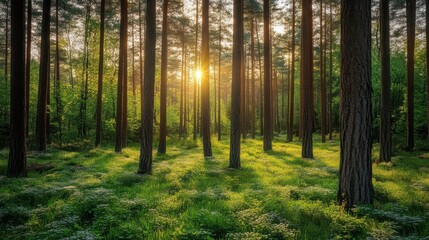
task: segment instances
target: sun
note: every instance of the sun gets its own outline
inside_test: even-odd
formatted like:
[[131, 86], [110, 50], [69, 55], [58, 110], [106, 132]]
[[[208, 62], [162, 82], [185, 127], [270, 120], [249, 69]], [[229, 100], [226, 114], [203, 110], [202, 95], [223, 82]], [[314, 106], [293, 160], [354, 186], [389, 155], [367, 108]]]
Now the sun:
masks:
[[198, 84], [201, 82], [201, 77], [202, 75], [201, 70], [197, 69], [196, 72], [196, 80]]

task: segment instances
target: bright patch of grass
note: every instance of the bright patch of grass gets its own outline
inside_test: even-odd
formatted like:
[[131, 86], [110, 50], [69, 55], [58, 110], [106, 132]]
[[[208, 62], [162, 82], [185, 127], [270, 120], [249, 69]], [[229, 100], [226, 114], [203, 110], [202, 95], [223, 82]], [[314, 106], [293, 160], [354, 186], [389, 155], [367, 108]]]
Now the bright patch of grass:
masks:
[[229, 141], [213, 142], [214, 158], [203, 159], [201, 144], [186, 140], [169, 144], [167, 155], [154, 155], [153, 176], [143, 176], [136, 174], [138, 166], [139, 146], [135, 144], [118, 155], [107, 147], [80, 152], [63, 151], [52, 149], [45, 153], [30, 152], [28, 162], [38, 167], [49, 166], [44, 171], [31, 171], [26, 179], [8, 179], [4, 177], [6, 170], [7, 150], [0, 151], [0, 232], [3, 239], [170, 239], [389, 239], [399, 237], [421, 238], [429, 236], [429, 168], [428, 153], [421, 152], [411, 153], [399, 152], [389, 164], [374, 165], [374, 184], [376, 192], [375, 206], [361, 206], [351, 213], [344, 212], [335, 202], [336, 197], [339, 154], [339, 142], [315, 143], [315, 160], [300, 159], [301, 149], [299, 142], [285, 143], [284, 136], [278, 136], [274, 144], [274, 151], [263, 153], [261, 139], [248, 139], [242, 142], [242, 169], [236, 170], [228, 169]]

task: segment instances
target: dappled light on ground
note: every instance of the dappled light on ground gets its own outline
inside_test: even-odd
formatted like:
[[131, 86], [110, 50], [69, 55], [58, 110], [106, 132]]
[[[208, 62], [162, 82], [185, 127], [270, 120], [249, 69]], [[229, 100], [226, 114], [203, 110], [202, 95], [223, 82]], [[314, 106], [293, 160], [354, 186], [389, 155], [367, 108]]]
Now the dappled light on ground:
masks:
[[[14, 179], [0, 178], [0, 232], [3, 237], [17, 239], [57, 239], [61, 238], [78, 239], [102, 238], [115, 239], [121, 238], [132, 239], [296, 239], [362, 238], [390, 239], [396, 236], [413, 236], [417, 239], [429, 235], [429, 162], [423, 153], [399, 153], [390, 164], [374, 165], [374, 182], [376, 202], [373, 207], [361, 207], [350, 213], [344, 212], [336, 203], [339, 154], [338, 141], [315, 145], [315, 160], [300, 159], [301, 149], [299, 141], [288, 144], [276, 141], [272, 152], [266, 153], [262, 152], [262, 140], [245, 140], [242, 146], [242, 168], [238, 170], [228, 169], [229, 141], [213, 142], [214, 158], [204, 159], [199, 145], [184, 140], [169, 147], [168, 154], [156, 156], [152, 176], [137, 175], [139, 150], [137, 145], [124, 149], [123, 154], [116, 154], [109, 147], [82, 152], [71, 152], [51, 150], [44, 153], [30, 152], [29, 165], [37, 163], [42, 171], [30, 171], [28, 179]], [[4, 175], [6, 171], [7, 150], [0, 153], [0, 175]]]

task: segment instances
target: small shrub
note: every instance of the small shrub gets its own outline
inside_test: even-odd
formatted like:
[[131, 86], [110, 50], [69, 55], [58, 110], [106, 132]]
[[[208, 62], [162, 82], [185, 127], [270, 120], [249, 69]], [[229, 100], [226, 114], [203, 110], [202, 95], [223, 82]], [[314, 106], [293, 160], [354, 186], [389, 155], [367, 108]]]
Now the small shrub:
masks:
[[142, 176], [137, 174], [122, 174], [118, 177], [118, 181], [122, 186], [129, 187], [134, 186], [132, 185], [140, 183], [144, 180]]
[[10, 205], [9, 206], [1, 208], [0, 211], [0, 225], [18, 225], [23, 224], [27, 222], [30, 216], [30, 211], [26, 208], [22, 206], [18, 206]]
[[371, 217], [380, 221], [389, 221], [395, 224], [404, 233], [411, 232], [418, 228], [422, 227], [426, 220], [425, 217], [419, 216], [410, 216], [404, 213], [405, 209], [398, 205], [391, 205], [388, 210], [376, 209], [372, 207], [366, 206], [362, 206], [356, 209], [357, 214]]
[[226, 235], [226, 239], [233, 240], [258, 240], [267, 239], [268, 237], [269, 236], [260, 233], [250, 232], [245, 232], [243, 233], [230, 233]]

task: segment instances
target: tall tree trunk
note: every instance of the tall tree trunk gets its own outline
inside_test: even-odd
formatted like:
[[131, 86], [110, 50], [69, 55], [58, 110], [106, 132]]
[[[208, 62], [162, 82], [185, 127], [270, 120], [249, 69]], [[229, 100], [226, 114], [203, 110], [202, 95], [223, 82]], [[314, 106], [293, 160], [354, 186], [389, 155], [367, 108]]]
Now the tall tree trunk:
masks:
[[358, 1], [354, 0], [342, 0], [341, 3], [341, 76], [341, 144], [338, 198], [338, 203], [344, 205], [347, 210], [358, 204], [371, 204], [373, 200], [372, 169], [371, 161], [372, 149], [372, 116], [371, 95], [372, 91], [371, 80], [371, 0], [365, 0]]
[[141, 147], [139, 168], [138, 173], [143, 174], [151, 174], [152, 172], [153, 128], [154, 104], [154, 95], [155, 73], [156, 40], [156, 0], [147, 0], [146, 13], [145, 50], [145, 58], [144, 65], [145, 63], [144, 82], [144, 98], [142, 126], [142, 142]]
[[194, 107], [193, 112], [193, 139], [195, 142], [197, 138], [198, 126], [198, 115], [197, 104], [198, 98], [197, 94], [198, 82], [198, 78], [197, 74], [199, 70], [198, 61], [198, 49], [199, 21], [199, 1], [201, 0], [195, 0], [196, 2], [196, 22], [195, 26], [196, 30], [195, 35], [194, 64], [194, 99], [193, 103]]
[[381, 46], [380, 44], [381, 52], [381, 95], [380, 118], [380, 157], [378, 162], [390, 162], [391, 158], [391, 149], [392, 145], [391, 140], [391, 118], [390, 89], [391, 85], [390, 74], [390, 43], [389, 8], [389, 0], [380, 0], [380, 20]]
[[42, 151], [46, 150], [47, 138], [47, 106], [48, 102], [49, 74], [49, 59], [50, 37], [50, 18], [51, 0], [43, 0], [42, 32], [41, 37], [40, 65], [39, 76], [39, 83], [37, 111], [36, 132], [36, 148], [38, 151]]
[[406, 3], [407, 27], [407, 150], [412, 151], [414, 148], [414, 60], [415, 38], [415, 33], [416, 11], [416, 0], [407, 0]]
[[125, 37], [123, 61], [124, 68], [123, 73], [123, 92], [122, 90], [123, 98], [122, 102], [123, 100], [122, 129], [122, 148], [126, 148], [128, 144], [127, 139], [128, 141], [128, 50], [129, 52], [128, 43], [128, 33], [129, 35], [128, 26], [128, 0], [127, 1], [126, 14], [126, 18], [124, 23], [125, 27]]
[[210, 64], [209, 49], [209, 0], [202, 0], [202, 37], [201, 52], [202, 56], [201, 67], [202, 78], [201, 83], [201, 101], [202, 129], [203, 141], [204, 157], [211, 157], [212, 155], [211, 143], [210, 124], [210, 83], [209, 79], [210, 75], [209, 68]]
[[262, 67], [262, 57], [260, 44], [259, 35], [258, 23], [255, 24], [256, 30], [256, 36], [257, 40], [258, 48], [259, 76], [260, 90], [259, 98], [260, 112], [260, 133], [262, 137], [264, 130], [264, 123], [263, 125], [264, 119], [264, 106], [263, 99], [264, 101], [263, 94], [263, 90], [264, 92], [263, 85], [263, 81], [262, 72], [263, 74]]
[[251, 21], [251, 27], [250, 25], [251, 31], [251, 42], [250, 46], [251, 62], [251, 92], [252, 90], [251, 97], [251, 122], [252, 127], [251, 134], [252, 138], [255, 139], [256, 127], [256, 104], [255, 79], [255, 53], [254, 48], [255, 50], [254, 41], [254, 32], [255, 28], [254, 23], [254, 19], [252, 16]]
[[302, 59], [302, 78], [303, 86], [302, 109], [302, 121], [303, 126], [302, 128], [303, 132], [302, 139], [302, 158], [313, 158], [313, 141], [312, 137], [314, 116], [313, 99], [313, 39], [312, 35], [313, 31], [312, 22], [312, 0], [304, 0], [302, 3], [302, 51], [301, 57]]
[[8, 72], [9, 50], [9, 15], [10, 7], [9, 9], [10, 2], [11, 1], [7, 0], [6, 4], [6, 8], [5, 27], [5, 53], [4, 57], [5, 63], [4, 70], [5, 82], [7, 88], [8, 80]]
[[87, 134], [87, 125], [86, 121], [87, 117], [87, 106], [88, 94], [88, 90], [89, 72], [88, 74], [89, 66], [89, 42], [90, 36], [89, 38], [90, 33], [89, 29], [91, 10], [91, 1], [87, 1], [86, 12], [85, 26], [84, 49], [84, 59], [82, 75], [82, 79], [81, 100], [80, 115], [81, 127], [80, 132], [81, 136], [86, 136]]
[[[136, 93], [136, 87], [135, 68], [135, 47], [134, 28], [134, 15], [132, 15], [131, 18], [131, 53], [132, 61], [131, 59], [132, 69], [131, 78], [132, 80], [131, 85], [132, 83], [132, 91], [134, 104], [134, 108], [136, 103], [135, 101]], [[136, 110], [135, 108], [134, 110]]]
[[428, 130], [427, 137], [429, 140], [429, 1], [426, 0], [426, 61], [427, 87], [427, 125]]
[[59, 136], [59, 142], [60, 148], [62, 145], [62, 104], [61, 99], [60, 66], [59, 45], [59, 0], [56, 0], [56, 12], [55, 10], [56, 18], [55, 22], [56, 26], [56, 31], [55, 35], [56, 39], [55, 47], [56, 45], [55, 67], [55, 79], [54, 83], [55, 87], [55, 91], [56, 113], [56, 117], [58, 122]]
[[219, 45], [219, 49], [218, 58], [219, 56], [218, 63], [218, 100], [218, 119], [217, 124], [218, 124], [217, 128], [218, 136], [218, 141], [221, 141], [222, 131], [221, 126], [222, 128], [221, 115], [221, 78], [222, 50], [222, 0], [220, 0], [219, 17], [219, 31], [218, 35]]
[[127, 57], [127, 38], [128, 6], [128, 0], [120, 0], [121, 8], [120, 31], [120, 40], [119, 65], [118, 78], [117, 101], [116, 126], [116, 135], [115, 152], [121, 152], [124, 145], [123, 141], [124, 141], [123, 135], [124, 127], [124, 115], [126, 115], [125, 111], [125, 96], [124, 91], [126, 91], [127, 80], [127, 63], [126, 65]]
[[332, 5], [332, 1], [330, 4], [330, 66], [329, 70], [330, 69], [329, 96], [329, 140], [332, 140], [333, 126], [333, 22]]
[[96, 138], [95, 143], [96, 147], [100, 146], [101, 140], [102, 117], [102, 100], [103, 78], [103, 72], [104, 50], [104, 40], [105, 18], [105, 0], [101, 0], [100, 17], [100, 39], [99, 52], [98, 85], [97, 99], [96, 114]]
[[181, 71], [180, 90], [180, 102], [179, 113], [180, 111], [179, 118], [179, 138], [182, 138], [183, 136], [183, 132], [184, 120], [183, 122], [184, 116], [183, 110], [184, 106], [184, 70], [184, 56], [185, 52], [184, 45], [184, 33], [182, 33], [181, 42], [182, 47], [181, 52]]
[[246, 43], [247, 42], [243, 41], [243, 47], [242, 56], [241, 61], [242, 59], [241, 70], [241, 74], [242, 78], [241, 85], [241, 122], [242, 120], [241, 126], [242, 138], [246, 140], [246, 134], [247, 129], [246, 122], [246, 90]]
[[243, 45], [243, 0], [234, 0], [233, 3], [233, 54], [232, 80], [231, 97], [231, 126], [230, 143], [230, 147], [229, 168], [240, 168], [241, 165], [240, 160], [240, 150], [241, 118], [240, 120], [241, 112], [241, 91], [242, 71], [241, 71]]
[[144, 94], [143, 67], [143, 39], [142, 35], [143, 31], [142, 16], [141, 17], [142, 7], [142, 0], [138, 0], [139, 2], [139, 67], [140, 85], [140, 89], [141, 107], [141, 111], [143, 114], [143, 102]]
[[10, 98], [11, 102], [10, 109], [10, 147], [7, 172], [8, 177], [27, 177], [26, 164], [26, 130], [25, 121], [26, 115], [25, 111], [26, 107], [25, 91], [26, 87], [25, 80], [25, 74], [21, 67], [25, 65], [25, 0], [13, 0], [11, 6], [11, 86], [11, 91]]
[[[321, 133], [322, 143], [326, 142], [326, 116], [327, 102], [326, 104], [327, 99], [326, 94], [327, 94], [326, 85], [325, 70], [324, 72], [325, 66], [324, 62], [323, 37], [324, 32], [323, 29], [323, 2], [324, 1], [320, 0], [320, 77], [321, 83], [320, 88], [321, 94], [320, 92], [321, 102]], [[326, 18], [325, 20], [325, 26], [326, 24]], [[326, 43], [326, 38], [325, 41]]]
[[187, 75], [188, 71], [187, 70], [187, 47], [185, 43], [183, 46], [184, 51], [183, 62], [183, 77], [184, 91], [183, 89], [184, 96], [183, 103], [184, 101], [183, 112], [184, 110], [183, 117], [183, 134], [186, 138], [187, 134], [187, 125], [188, 117], [187, 119], [188, 114], [188, 110], [187, 108], [188, 104], [187, 91], [187, 84], [188, 80]]
[[[161, 65], [161, 80], [160, 103], [160, 136], [158, 149], [158, 153], [162, 154], [166, 154], [166, 142], [167, 128], [166, 124], [167, 112], [167, 78], [168, 44], [168, 0], [163, 0], [163, 10], [162, 33], [162, 42]], [[183, 106], [183, 100], [181, 95], [181, 111]], [[183, 73], [182, 75], [182, 84], [181, 92], [183, 88]], [[181, 135], [182, 133], [182, 123], [181, 125]]]
[[264, 151], [268, 151], [272, 150], [272, 121], [271, 117], [272, 113], [271, 102], [272, 99], [271, 94], [271, 42], [270, 24], [271, 20], [270, 11], [270, 0], [264, 0], [264, 61]]
[[[6, 10], [5, 29], [5, 49], [4, 58], [5, 62], [4, 67], [5, 89], [9, 88], [8, 87], [8, 69], [9, 45], [9, 2], [11, 1], [7, 0], [6, 5]], [[4, 113], [3, 117], [5, 122], [7, 121], [7, 106], [6, 108], [8, 96], [6, 94], [5, 98], [5, 102]]]
[[[280, 133], [283, 129], [283, 123], [284, 123], [286, 118], [285, 115], [285, 100], [286, 92], [285, 83], [286, 79], [284, 76], [284, 70], [285, 72], [284, 66], [280, 69], [281, 71], [281, 101], [279, 115], [279, 127]], [[284, 64], [287, 65], [287, 62]], [[281, 118], [281, 122], [280, 120]]]
[[26, 47], [26, 62], [25, 67], [26, 65], [25, 78], [25, 91], [26, 108], [25, 113], [26, 113], [25, 117], [26, 117], [25, 121], [26, 127], [25, 125], [26, 137], [28, 141], [29, 127], [29, 102], [30, 92], [31, 60], [31, 55], [32, 33], [32, 0], [28, 0], [27, 7], [27, 33], [26, 40], [27, 38]]
[[215, 134], [217, 131], [217, 82], [216, 67], [217, 67], [214, 63], [213, 66], [213, 75], [214, 87], [213, 85], [214, 93], [214, 112], [214, 126], [213, 130]]

